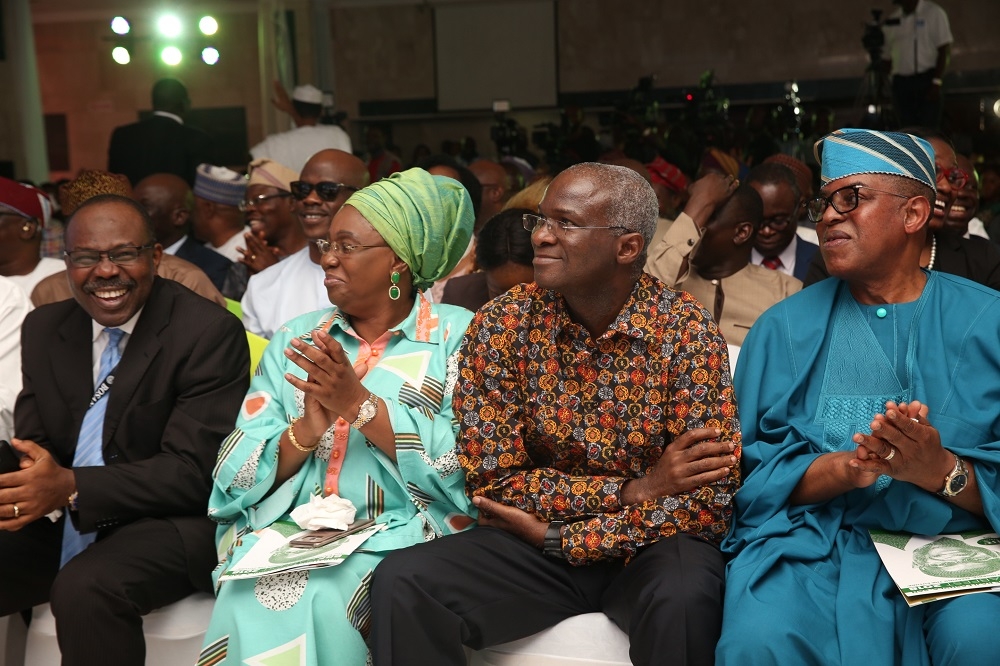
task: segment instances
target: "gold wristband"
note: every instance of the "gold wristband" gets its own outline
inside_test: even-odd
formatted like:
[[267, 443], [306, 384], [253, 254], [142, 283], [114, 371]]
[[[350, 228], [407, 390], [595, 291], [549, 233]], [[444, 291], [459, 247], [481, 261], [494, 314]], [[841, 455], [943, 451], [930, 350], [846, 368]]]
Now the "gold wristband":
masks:
[[294, 433], [294, 426], [302, 417], [296, 417], [291, 420], [287, 430], [288, 438], [293, 447], [302, 452], [307, 453], [312, 453], [318, 448], [319, 442], [318, 440], [312, 447], [304, 447], [298, 443]]

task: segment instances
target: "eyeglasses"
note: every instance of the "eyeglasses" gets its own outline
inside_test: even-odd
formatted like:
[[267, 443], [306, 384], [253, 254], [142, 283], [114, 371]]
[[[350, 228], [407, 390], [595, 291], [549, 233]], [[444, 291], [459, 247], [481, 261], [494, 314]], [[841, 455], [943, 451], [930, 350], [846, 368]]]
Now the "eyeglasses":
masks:
[[953, 188], [962, 189], [969, 182], [969, 174], [959, 168], [955, 167], [946, 169], [936, 164], [936, 176], [938, 181], [946, 179]]
[[761, 228], [768, 227], [777, 232], [784, 231], [787, 227], [798, 219], [799, 204], [797, 204], [790, 215], [780, 217], [764, 218], [761, 223]]
[[138, 246], [127, 245], [107, 251], [87, 250], [81, 250], [65, 251], [64, 254], [72, 268], [85, 268], [92, 267], [100, 263], [103, 256], [107, 256], [108, 260], [114, 264], [120, 266], [130, 265], [137, 261], [142, 252], [153, 248], [154, 244]]
[[617, 230], [623, 230], [627, 228], [620, 226], [581, 226], [562, 220], [553, 220], [544, 216], [535, 214], [525, 213], [523, 216], [523, 228], [533, 234], [537, 231], [544, 225], [548, 232], [560, 235], [568, 231], [596, 229]]
[[342, 243], [336, 241], [332, 242], [324, 239], [317, 239], [312, 241], [323, 255], [331, 251], [336, 256], [341, 257], [348, 256], [365, 249], [381, 247], [388, 247], [388, 244], [369, 245]]
[[337, 198], [342, 190], [354, 191], [358, 191], [359, 188], [344, 184], [330, 181], [322, 181], [314, 184], [299, 180], [290, 182], [291, 194], [298, 200], [305, 200], [314, 189], [320, 199], [326, 202], [332, 202]]
[[291, 192], [282, 191], [278, 193], [268, 195], [262, 194], [247, 200], [240, 201], [238, 207], [241, 212], [246, 212], [252, 208], [255, 208], [264, 202], [272, 199], [292, 196]]
[[902, 198], [909, 199], [906, 195], [886, 191], [864, 185], [854, 184], [839, 189], [827, 196], [818, 196], [807, 202], [807, 210], [809, 219], [814, 222], [821, 221], [827, 207], [832, 206], [839, 214], [845, 214], [856, 209], [860, 202], [858, 191], [864, 189]]

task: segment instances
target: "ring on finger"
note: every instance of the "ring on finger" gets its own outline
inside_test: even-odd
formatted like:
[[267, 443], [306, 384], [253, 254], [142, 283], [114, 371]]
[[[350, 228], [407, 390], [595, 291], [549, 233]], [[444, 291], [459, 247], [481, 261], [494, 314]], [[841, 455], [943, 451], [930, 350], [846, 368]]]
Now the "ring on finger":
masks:
[[12, 504], [13, 510], [13, 519], [16, 519], [15, 520], [19, 518], [20, 511], [18, 506], [15, 502], [15, 504]]
[[882, 458], [886, 461], [890, 461], [895, 457], [896, 453], [896, 448], [890, 445], [889, 447], [890, 449], [890, 453]]

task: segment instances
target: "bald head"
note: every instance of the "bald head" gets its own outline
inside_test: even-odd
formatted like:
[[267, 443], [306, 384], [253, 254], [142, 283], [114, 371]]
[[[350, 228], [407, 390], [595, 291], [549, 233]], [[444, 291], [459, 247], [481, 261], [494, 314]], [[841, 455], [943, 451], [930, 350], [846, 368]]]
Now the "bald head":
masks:
[[325, 149], [314, 154], [307, 162], [303, 168], [302, 174], [305, 174], [307, 170], [320, 168], [335, 175], [335, 182], [340, 182], [359, 189], [368, 185], [370, 180], [366, 164], [361, 160], [352, 154], [338, 149]]
[[160, 173], [148, 176], [136, 184], [133, 193], [134, 199], [142, 205], [152, 220], [157, 241], [167, 247], [181, 239], [188, 231], [194, 204], [193, 195], [189, 186], [185, 180], [174, 174]]
[[482, 189], [479, 219], [486, 221], [502, 210], [505, 203], [509, 198], [511, 193], [510, 179], [507, 170], [500, 164], [488, 159], [478, 159], [468, 167], [480, 184]]

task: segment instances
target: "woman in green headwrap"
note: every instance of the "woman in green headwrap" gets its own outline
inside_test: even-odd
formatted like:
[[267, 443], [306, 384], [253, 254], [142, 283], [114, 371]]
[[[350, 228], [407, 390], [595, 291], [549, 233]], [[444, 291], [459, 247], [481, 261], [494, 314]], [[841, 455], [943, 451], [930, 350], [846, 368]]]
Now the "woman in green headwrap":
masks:
[[[470, 196], [457, 181], [413, 168], [355, 192], [332, 221], [327, 241], [318, 241], [332, 308], [295, 318], [279, 329], [265, 352], [231, 436], [223, 444], [215, 470], [209, 514], [218, 524], [220, 563], [215, 573], [218, 598], [199, 664], [232, 663], [365, 664], [368, 620], [367, 584], [371, 572], [387, 552], [467, 528], [473, 522], [454, 448], [457, 427], [450, 403], [457, 375], [456, 353], [473, 314], [461, 308], [429, 303], [421, 291], [449, 273], [468, 245], [474, 221]], [[297, 531], [289, 516], [294, 508], [333, 495], [352, 501], [359, 519], [372, 518], [386, 526], [337, 566], [246, 579], [222, 580], [218, 577], [234, 566], [259, 539], [255, 531], [272, 526], [283, 533]]]

